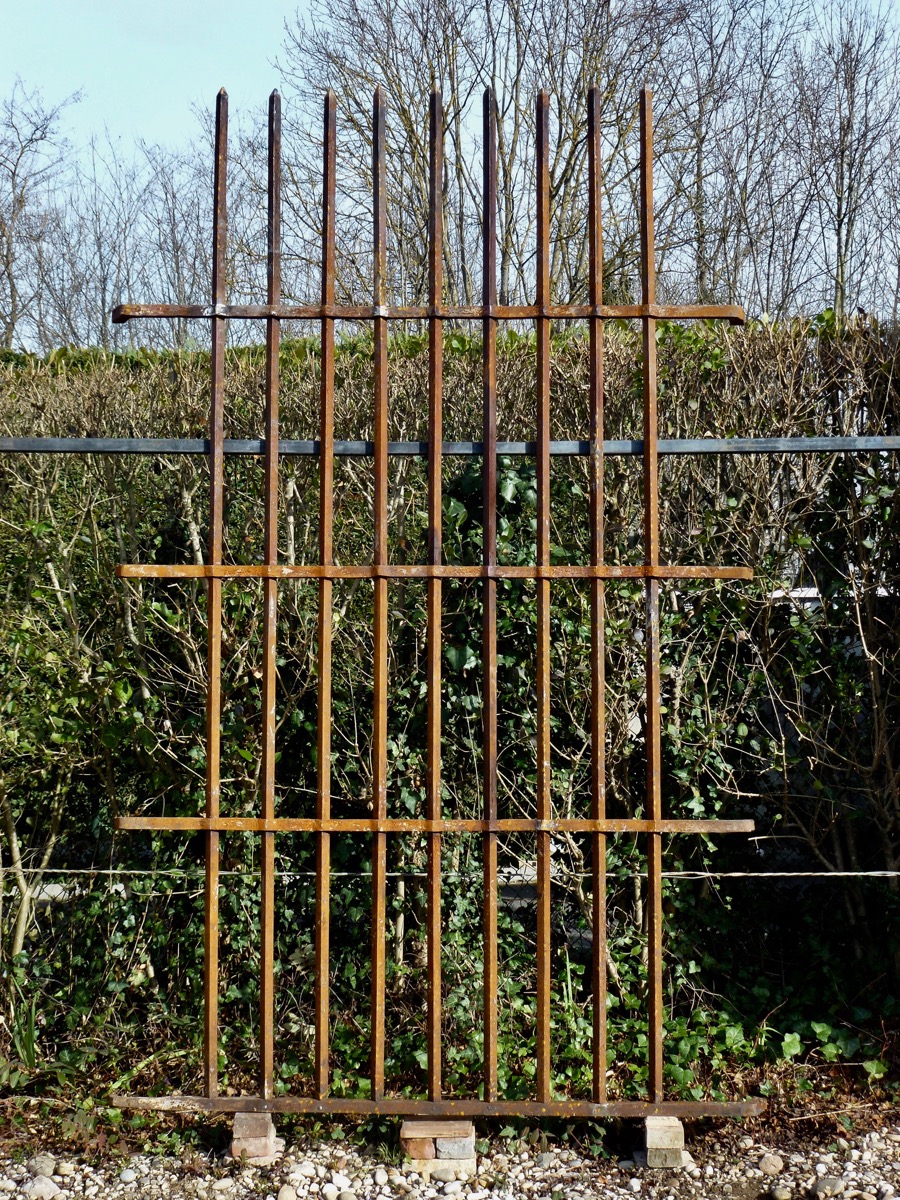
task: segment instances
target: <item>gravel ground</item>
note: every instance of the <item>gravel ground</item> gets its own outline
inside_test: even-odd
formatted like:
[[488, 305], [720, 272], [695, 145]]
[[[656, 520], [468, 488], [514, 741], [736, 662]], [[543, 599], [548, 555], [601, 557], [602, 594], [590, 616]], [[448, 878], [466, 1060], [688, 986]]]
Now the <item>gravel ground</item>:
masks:
[[459, 1196], [461, 1200], [558, 1200], [646, 1196], [662, 1200], [705, 1198], [799, 1200], [808, 1197], [842, 1196], [846, 1200], [889, 1200], [900, 1187], [900, 1122], [850, 1140], [837, 1138], [824, 1145], [785, 1150], [738, 1135], [697, 1143], [681, 1170], [649, 1170], [641, 1166], [639, 1153], [631, 1158], [585, 1158], [566, 1148], [479, 1156], [477, 1176], [456, 1178], [452, 1162], [428, 1185], [407, 1167], [381, 1162], [372, 1153], [339, 1145], [299, 1142], [265, 1165], [250, 1165], [214, 1155], [188, 1160], [142, 1155], [96, 1163], [45, 1153], [20, 1163], [0, 1154], [0, 1198], [126, 1200], [136, 1197], [166, 1200], [238, 1200], [239, 1196], [275, 1200], [436, 1200], [445, 1196]]

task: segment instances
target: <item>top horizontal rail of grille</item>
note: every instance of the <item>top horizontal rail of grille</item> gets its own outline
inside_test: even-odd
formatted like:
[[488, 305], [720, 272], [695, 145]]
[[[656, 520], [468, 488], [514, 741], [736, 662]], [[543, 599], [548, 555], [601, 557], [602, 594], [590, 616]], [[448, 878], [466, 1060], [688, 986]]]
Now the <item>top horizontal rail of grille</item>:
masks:
[[697, 305], [671, 306], [651, 304], [613, 305], [555, 305], [551, 304], [509, 305], [488, 304], [464, 306], [434, 305], [429, 306], [343, 305], [329, 303], [308, 305], [257, 305], [223, 304], [210, 305], [124, 304], [112, 309], [113, 324], [141, 318], [202, 319], [219, 318], [253, 320], [273, 319], [286, 320], [466, 320], [591, 319], [640, 319], [677, 320], [724, 319], [733, 324], [744, 323], [744, 311], [739, 306]]

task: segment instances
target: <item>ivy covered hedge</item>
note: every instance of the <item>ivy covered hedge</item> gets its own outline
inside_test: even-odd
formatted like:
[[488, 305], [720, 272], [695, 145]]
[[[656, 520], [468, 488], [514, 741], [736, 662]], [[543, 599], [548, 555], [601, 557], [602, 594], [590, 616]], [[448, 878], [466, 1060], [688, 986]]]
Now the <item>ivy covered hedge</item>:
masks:
[[[897, 932], [900, 841], [900, 557], [897, 454], [706, 456], [664, 459], [661, 482], [662, 553], [669, 561], [752, 565], [752, 582], [665, 584], [662, 596], [665, 809], [674, 816], [753, 816], [758, 837], [668, 840], [666, 910], [669, 1087], [691, 1097], [726, 1094], [734, 1070], [775, 1058], [860, 1064], [876, 1080], [892, 1065], [900, 966]], [[0, 1083], [17, 1090], [57, 1077], [138, 1090], [198, 1087], [202, 954], [202, 843], [185, 836], [111, 833], [117, 813], [196, 813], [204, 791], [204, 590], [195, 584], [116, 581], [116, 562], [194, 562], [205, 553], [206, 465], [197, 458], [10, 456], [0, 457], [0, 804], [2, 808], [2, 968], [12, 1019], [0, 1029]], [[729, 331], [702, 325], [659, 328], [662, 436], [898, 434], [897, 337], [865, 321], [838, 327], [827, 315], [818, 321]], [[0, 365], [0, 424], [4, 433], [34, 436], [203, 436], [207, 403], [206, 355], [66, 350], [45, 360], [8, 354]], [[590, 841], [570, 836], [553, 841], [554, 1061], [560, 1093], [587, 1095], [590, 1069]], [[450, 1093], [476, 1094], [480, 1071], [480, 840], [466, 834], [444, 838], [444, 1069]], [[643, 846], [624, 837], [609, 839], [610, 1090], [620, 1096], [638, 1095], [646, 1071]], [[367, 1083], [369, 850], [367, 838], [333, 838], [333, 1087], [365, 1094]], [[389, 840], [388, 1077], [394, 1089], [418, 1088], [424, 1051], [424, 844], [401, 836]], [[312, 1073], [313, 838], [279, 836], [277, 1046], [281, 1087], [298, 1091]], [[278, 812], [312, 815], [316, 766], [316, 585], [294, 581], [279, 588]], [[223, 1071], [226, 1086], [246, 1087], [254, 1074], [259, 933], [255, 838], [224, 838], [221, 928]], [[371, 584], [335, 584], [333, 770], [335, 816], [367, 814], [370, 792]], [[589, 812], [589, 590], [575, 581], [553, 585], [553, 803], [561, 817]], [[644, 806], [642, 591], [633, 580], [606, 588], [608, 812], [639, 816]], [[261, 589], [257, 583], [224, 586], [223, 813], [255, 812], [259, 761]], [[451, 581], [444, 585], [443, 781], [446, 812], [479, 813], [480, 590]], [[509, 837], [501, 847], [501, 1087], [507, 1096], [527, 1095], [533, 1076], [535, 914], [526, 885], [536, 852], [526, 837]], [[534, 800], [534, 587], [508, 580], [499, 587], [500, 815], [532, 815]], [[391, 584], [390, 815], [424, 813], [425, 695], [423, 585]], [[314, 458], [282, 461], [279, 547], [285, 562], [315, 559], [318, 474]], [[447, 561], [478, 561], [482, 521], [479, 459], [445, 460], [444, 533]], [[607, 437], [640, 437], [640, 344], [633, 330], [607, 325]], [[337, 561], [371, 560], [371, 462], [342, 459], [334, 471]], [[461, 331], [446, 338], [445, 438], [480, 439], [480, 344]], [[640, 459], [609, 457], [605, 470], [608, 561], [641, 561]], [[232, 561], [258, 561], [262, 548], [261, 464], [234, 457], [226, 469], [226, 551]], [[533, 562], [534, 461], [505, 457], [499, 465], [499, 541], [504, 562]], [[552, 461], [553, 561], [588, 561], [587, 478], [583, 460]], [[425, 339], [411, 334], [392, 340], [391, 438], [426, 439]], [[587, 437], [587, 341], [578, 331], [553, 340], [553, 437]], [[501, 439], [534, 436], [534, 342], [514, 334], [502, 343], [498, 366]], [[425, 463], [404, 458], [391, 462], [391, 559], [424, 561]], [[372, 344], [360, 337], [343, 342], [337, 356], [337, 437], [371, 436]], [[299, 340], [283, 349], [283, 437], [316, 437], [319, 361], [315, 342]], [[263, 350], [254, 346], [228, 354], [226, 436], [261, 436]]]

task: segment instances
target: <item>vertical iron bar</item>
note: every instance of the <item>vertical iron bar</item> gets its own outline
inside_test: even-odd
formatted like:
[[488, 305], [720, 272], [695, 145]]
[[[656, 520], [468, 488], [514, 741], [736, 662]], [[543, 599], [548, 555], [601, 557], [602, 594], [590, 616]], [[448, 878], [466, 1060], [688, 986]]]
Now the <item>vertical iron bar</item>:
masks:
[[[384, 1093], [384, 1020], [386, 889], [386, 834], [373, 833], [372, 864], [372, 958], [371, 1049], [372, 1099], [381, 1100]], [[374, 562], [379, 565], [388, 563], [388, 396], [387, 319], [377, 315], [374, 319]], [[373, 768], [373, 815], [377, 820], [386, 818], [388, 665], [388, 581], [382, 577], [374, 582]], [[386, 203], [384, 173], [385, 111], [383, 90], [379, 87], [375, 92], [373, 107], [373, 169], [374, 253], [373, 276], [374, 304], [378, 307], [386, 305]]]
[[[316, 870], [315, 1015], [315, 1063], [316, 1091], [319, 1099], [327, 1098], [329, 1085], [330, 906], [330, 833], [322, 831], [318, 834]], [[316, 817], [321, 821], [331, 817], [332, 623], [333, 581], [322, 578], [318, 586], [318, 680]], [[324, 565], [333, 564], [334, 385], [334, 360], [335, 336], [333, 319], [323, 318], [320, 325], [321, 361], [320, 394], [320, 423], [319, 562]], [[323, 147], [322, 304], [333, 304], [335, 295], [336, 95], [329, 89], [324, 102]]]
[[[649, 1098], [654, 1103], [661, 1101], [663, 1094], [662, 901], [662, 835], [658, 831], [648, 834], [648, 952]], [[656, 324], [655, 318], [643, 317], [643, 459], [645, 563], [656, 566], [659, 561], [658, 451]], [[662, 818], [661, 792], [659, 592], [659, 580], [646, 580], [646, 711], [648, 816], [655, 822]], [[640, 114], [641, 157], [640, 182], [642, 277], [642, 304], [655, 304], [655, 279], [652, 156], [652, 94], [646, 87], [641, 93]]]
[[[441, 1090], [441, 834], [433, 833], [429, 836], [427, 875], [428, 911], [428, 1028], [428, 1093], [431, 1100], [440, 1100]], [[427, 580], [427, 727], [427, 818], [434, 821], [441, 820], [441, 636], [442, 588], [440, 579]], [[431, 316], [429, 325], [428, 563], [439, 565], [442, 555], [442, 381], [443, 328], [441, 319]], [[442, 303], [443, 212], [443, 114], [441, 93], [434, 90], [430, 100], [429, 303], [433, 310]]]
[[[487, 566], [497, 565], [496, 390], [496, 319], [492, 312], [496, 303], [496, 121], [494, 97], [491, 89], [486, 89], [483, 98], [483, 318], [482, 329], [483, 351], [483, 563]], [[483, 835], [483, 875], [484, 897], [483, 932], [484, 1099], [491, 1102], [497, 1098], [497, 994], [498, 972], [497, 935], [497, 834], [489, 832]], [[497, 635], [496, 580], [483, 580], [483, 799], [485, 820], [497, 820]]]
[[[274, 832], [261, 834], [261, 972], [260, 999], [261, 1095], [270, 1099], [273, 1092], [274, 1050], [274, 956], [275, 944], [274, 911], [275, 855]], [[266, 393], [264, 483], [264, 562], [275, 565], [278, 555], [279, 401], [279, 368], [280, 320], [274, 316], [266, 319]], [[263, 579], [264, 623], [262, 678], [262, 705], [264, 724], [261, 769], [262, 815], [266, 821], [275, 817], [277, 584], [275, 579]], [[281, 302], [281, 119], [280, 96], [275, 90], [269, 98], [268, 131], [267, 303], [274, 306]]]
[[[606, 995], [607, 921], [606, 835], [594, 834], [592, 838], [592, 900], [593, 1100], [598, 1103], [606, 1102], [607, 1038]], [[590, 379], [589, 384], [590, 427], [590, 529], [592, 566], [604, 562], [604, 471], [603, 448], [604, 431], [603, 322], [592, 316], [589, 326]], [[591, 580], [591, 819], [605, 819], [605, 592], [603, 580]], [[603, 246], [601, 204], [600, 93], [598, 87], [591, 87], [588, 98], [589, 223], [589, 302], [593, 307], [603, 304]]]
[[[550, 1065], [551, 936], [550, 909], [551, 893], [550, 834], [540, 831], [537, 835], [537, 1092], [539, 1101], [549, 1101], [551, 1088]], [[536, 318], [537, 352], [537, 564], [550, 564], [550, 320], [544, 314]], [[551, 819], [550, 768], [550, 581], [540, 578], [536, 583], [537, 615], [537, 750], [537, 818], [542, 821]], [[536, 104], [536, 190], [537, 212], [536, 302], [540, 309], [550, 303], [550, 261], [549, 98], [546, 91], [540, 91]]]
[[[210, 830], [206, 835], [204, 974], [204, 1068], [207, 1096], [218, 1096], [218, 970], [219, 948], [219, 833]], [[211, 321], [210, 494], [209, 519], [209, 562], [221, 565], [223, 552], [224, 466], [224, 370], [226, 319], [214, 316]], [[207, 584], [208, 664], [205, 812], [208, 817], [219, 816], [220, 807], [221, 661], [222, 625], [222, 580], [210, 579]], [[216, 101], [212, 289], [213, 305], [224, 304], [226, 300], [227, 189], [227, 144], [228, 110], [227, 94], [221, 88]]]

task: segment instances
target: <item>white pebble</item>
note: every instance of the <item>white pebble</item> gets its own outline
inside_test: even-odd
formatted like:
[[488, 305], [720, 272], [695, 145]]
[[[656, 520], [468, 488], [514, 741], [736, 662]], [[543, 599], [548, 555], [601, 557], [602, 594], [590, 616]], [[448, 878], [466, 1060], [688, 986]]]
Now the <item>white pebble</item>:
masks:
[[50, 1177], [38, 1175], [23, 1188], [25, 1195], [34, 1200], [51, 1200], [59, 1194], [60, 1190], [58, 1186]]
[[122, 1183], [129, 1184], [135, 1182], [137, 1178], [137, 1172], [131, 1168], [126, 1168], [119, 1174], [119, 1179]]

